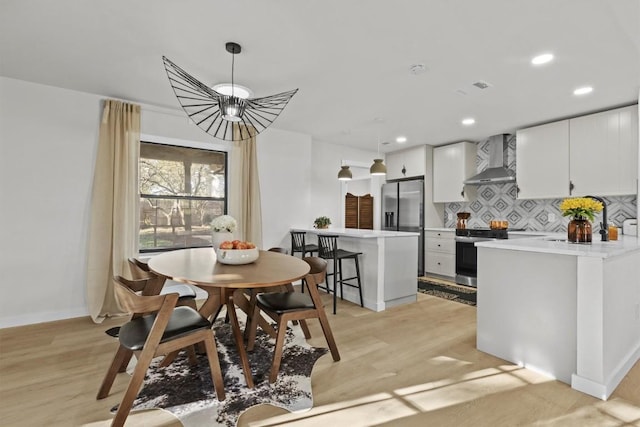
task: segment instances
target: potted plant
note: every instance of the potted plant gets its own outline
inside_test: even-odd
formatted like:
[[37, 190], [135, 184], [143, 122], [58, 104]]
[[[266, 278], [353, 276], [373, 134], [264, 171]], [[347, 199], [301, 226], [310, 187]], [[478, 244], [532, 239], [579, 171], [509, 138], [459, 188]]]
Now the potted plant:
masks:
[[568, 225], [568, 241], [574, 243], [591, 243], [592, 237], [592, 228], [591, 223], [594, 219], [595, 213], [603, 210], [603, 204], [600, 202], [589, 197], [582, 197], [578, 198], [569, 198], [562, 201], [560, 208], [563, 216], [569, 216], [571, 220]]
[[325, 216], [319, 216], [321, 217], [317, 217], [314, 221], [314, 228], [319, 229], [324, 229], [328, 228], [331, 223], [331, 219]]
[[233, 234], [237, 228], [237, 221], [232, 216], [226, 215], [222, 215], [213, 219], [210, 224], [211, 228], [212, 236], [212, 245], [214, 249], [218, 249], [221, 243], [225, 241], [229, 241], [233, 240]]

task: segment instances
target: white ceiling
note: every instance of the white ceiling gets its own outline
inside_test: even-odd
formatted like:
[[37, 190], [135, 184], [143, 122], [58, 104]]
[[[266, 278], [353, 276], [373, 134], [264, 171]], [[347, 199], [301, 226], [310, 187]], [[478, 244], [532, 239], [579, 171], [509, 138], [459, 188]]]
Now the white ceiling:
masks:
[[[296, 88], [300, 89], [272, 127], [311, 134], [313, 139], [375, 150], [378, 141], [390, 141], [402, 134], [408, 138], [406, 146], [424, 144], [438, 145], [463, 140], [478, 141], [493, 134], [514, 132], [517, 128], [637, 102], [640, 85], [640, 0], [315, 0], [181, 0], [115, 0], [103, 1], [59, 0], [1, 0], [0, 5], [0, 75], [164, 107], [179, 108], [162, 64], [162, 54], [203, 82], [213, 84], [230, 81], [231, 55], [225, 51], [225, 41], [236, 41], [244, 48], [235, 61], [235, 81], [252, 89], [256, 98]], [[556, 59], [543, 67], [530, 66], [532, 56], [551, 51]], [[592, 94], [576, 98], [571, 91], [586, 84], [595, 87]], [[424, 74], [414, 75], [408, 69], [419, 62], [428, 68]], [[476, 125], [465, 128], [459, 123], [464, 117], [475, 117]], [[493, 85], [484, 91], [471, 85], [480, 79]], [[381, 147], [381, 151], [392, 151], [403, 147], [395, 143]]]

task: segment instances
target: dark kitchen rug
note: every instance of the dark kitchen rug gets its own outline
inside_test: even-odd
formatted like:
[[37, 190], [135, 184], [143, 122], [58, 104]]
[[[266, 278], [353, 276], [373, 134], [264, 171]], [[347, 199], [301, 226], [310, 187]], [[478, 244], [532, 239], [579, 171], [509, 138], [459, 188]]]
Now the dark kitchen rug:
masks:
[[474, 306], [476, 305], [476, 289], [470, 287], [455, 285], [450, 285], [433, 281], [425, 277], [418, 277], [418, 291], [430, 295], [461, 303]]
[[[275, 384], [269, 384], [268, 377], [273, 355], [274, 340], [258, 328], [254, 351], [248, 353], [255, 384], [254, 390], [246, 387], [230, 325], [218, 319], [214, 325], [216, 343], [224, 379], [226, 398], [223, 402], [217, 400], [213, 387], [208, 363], [205, 355], [198, 355], [198, 365], [193, 367], [189, 365], [187, 356], [182, 352], [171, 365], [165, 368], [158, 367], [163, 357], [155, 359], [147, 372], [142, 389], [134, 402], [132, 411], [148, 409], [162, 409], [175, 415], [185, 427], [214, 426], [235, 427], [240, 415], [253, 405], [268, 404], [283, 408], [291, 412], [308, 411], [313, 405], [311, 382], [311, 372], [316, 361], [329, 351], [324, 348], [315, 348], [307, 344], [299, 325], [289, 325], [285, 340], [285, 346], [279, 374]], [[132, 372], [133, 362], [128, 368], [128, 372]], [[117, 411], [117, 405], [111, 412]]]

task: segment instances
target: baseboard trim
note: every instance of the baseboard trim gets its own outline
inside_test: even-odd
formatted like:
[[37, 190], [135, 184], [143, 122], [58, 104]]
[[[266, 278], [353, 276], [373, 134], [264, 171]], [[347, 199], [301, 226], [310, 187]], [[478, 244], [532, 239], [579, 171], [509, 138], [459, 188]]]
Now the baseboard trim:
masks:
[[574, 389], [606, 401], [639, 359], [640, 361], [640, 344], [615, 370], [609, 379], [609, 380], [602, 384], [586, 378], [573, 374], [571, 380], [571, 387]]

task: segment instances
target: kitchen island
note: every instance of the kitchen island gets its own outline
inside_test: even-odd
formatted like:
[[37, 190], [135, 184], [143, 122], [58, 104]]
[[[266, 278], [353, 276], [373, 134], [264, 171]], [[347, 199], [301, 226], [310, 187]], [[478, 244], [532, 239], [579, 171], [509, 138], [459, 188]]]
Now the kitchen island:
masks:
[[591, 245], [567, 243], [565, 234], [554, 236], [513, 239], [478, 243], [477, 349], [542, 373], [569, 384], [572, 388], [602, 399], [607, 399], [627, 373], [640, 358], [640, 238], [633, 236], [622, 236], [619, 241], [601, 242], [596, 234]]
[[[317, 234], [332, 234], [340, 236], [338, 240], [338, 248], [362, 253], [360, 260], [360, 264], [363, 298], [363, 303], [366, 308], [376, 311], [382, 311], [389, 307], [417, 301], [418, 240], [419, 233], [392, 231], [337, 228], [321, 229], [292, 228], [291, 231], [302, 231], [307, 232], [306, 243], [317, 243]], [[358, 290], [344, 285], [344, 299], [359, 304]], [[343, 261], [344, 278], [355, 276], [354, 262]], [[328, 271], [332, 271], [332, 266], [328, 265]], [[330, 278], [331, 286], [334, 279]]]

